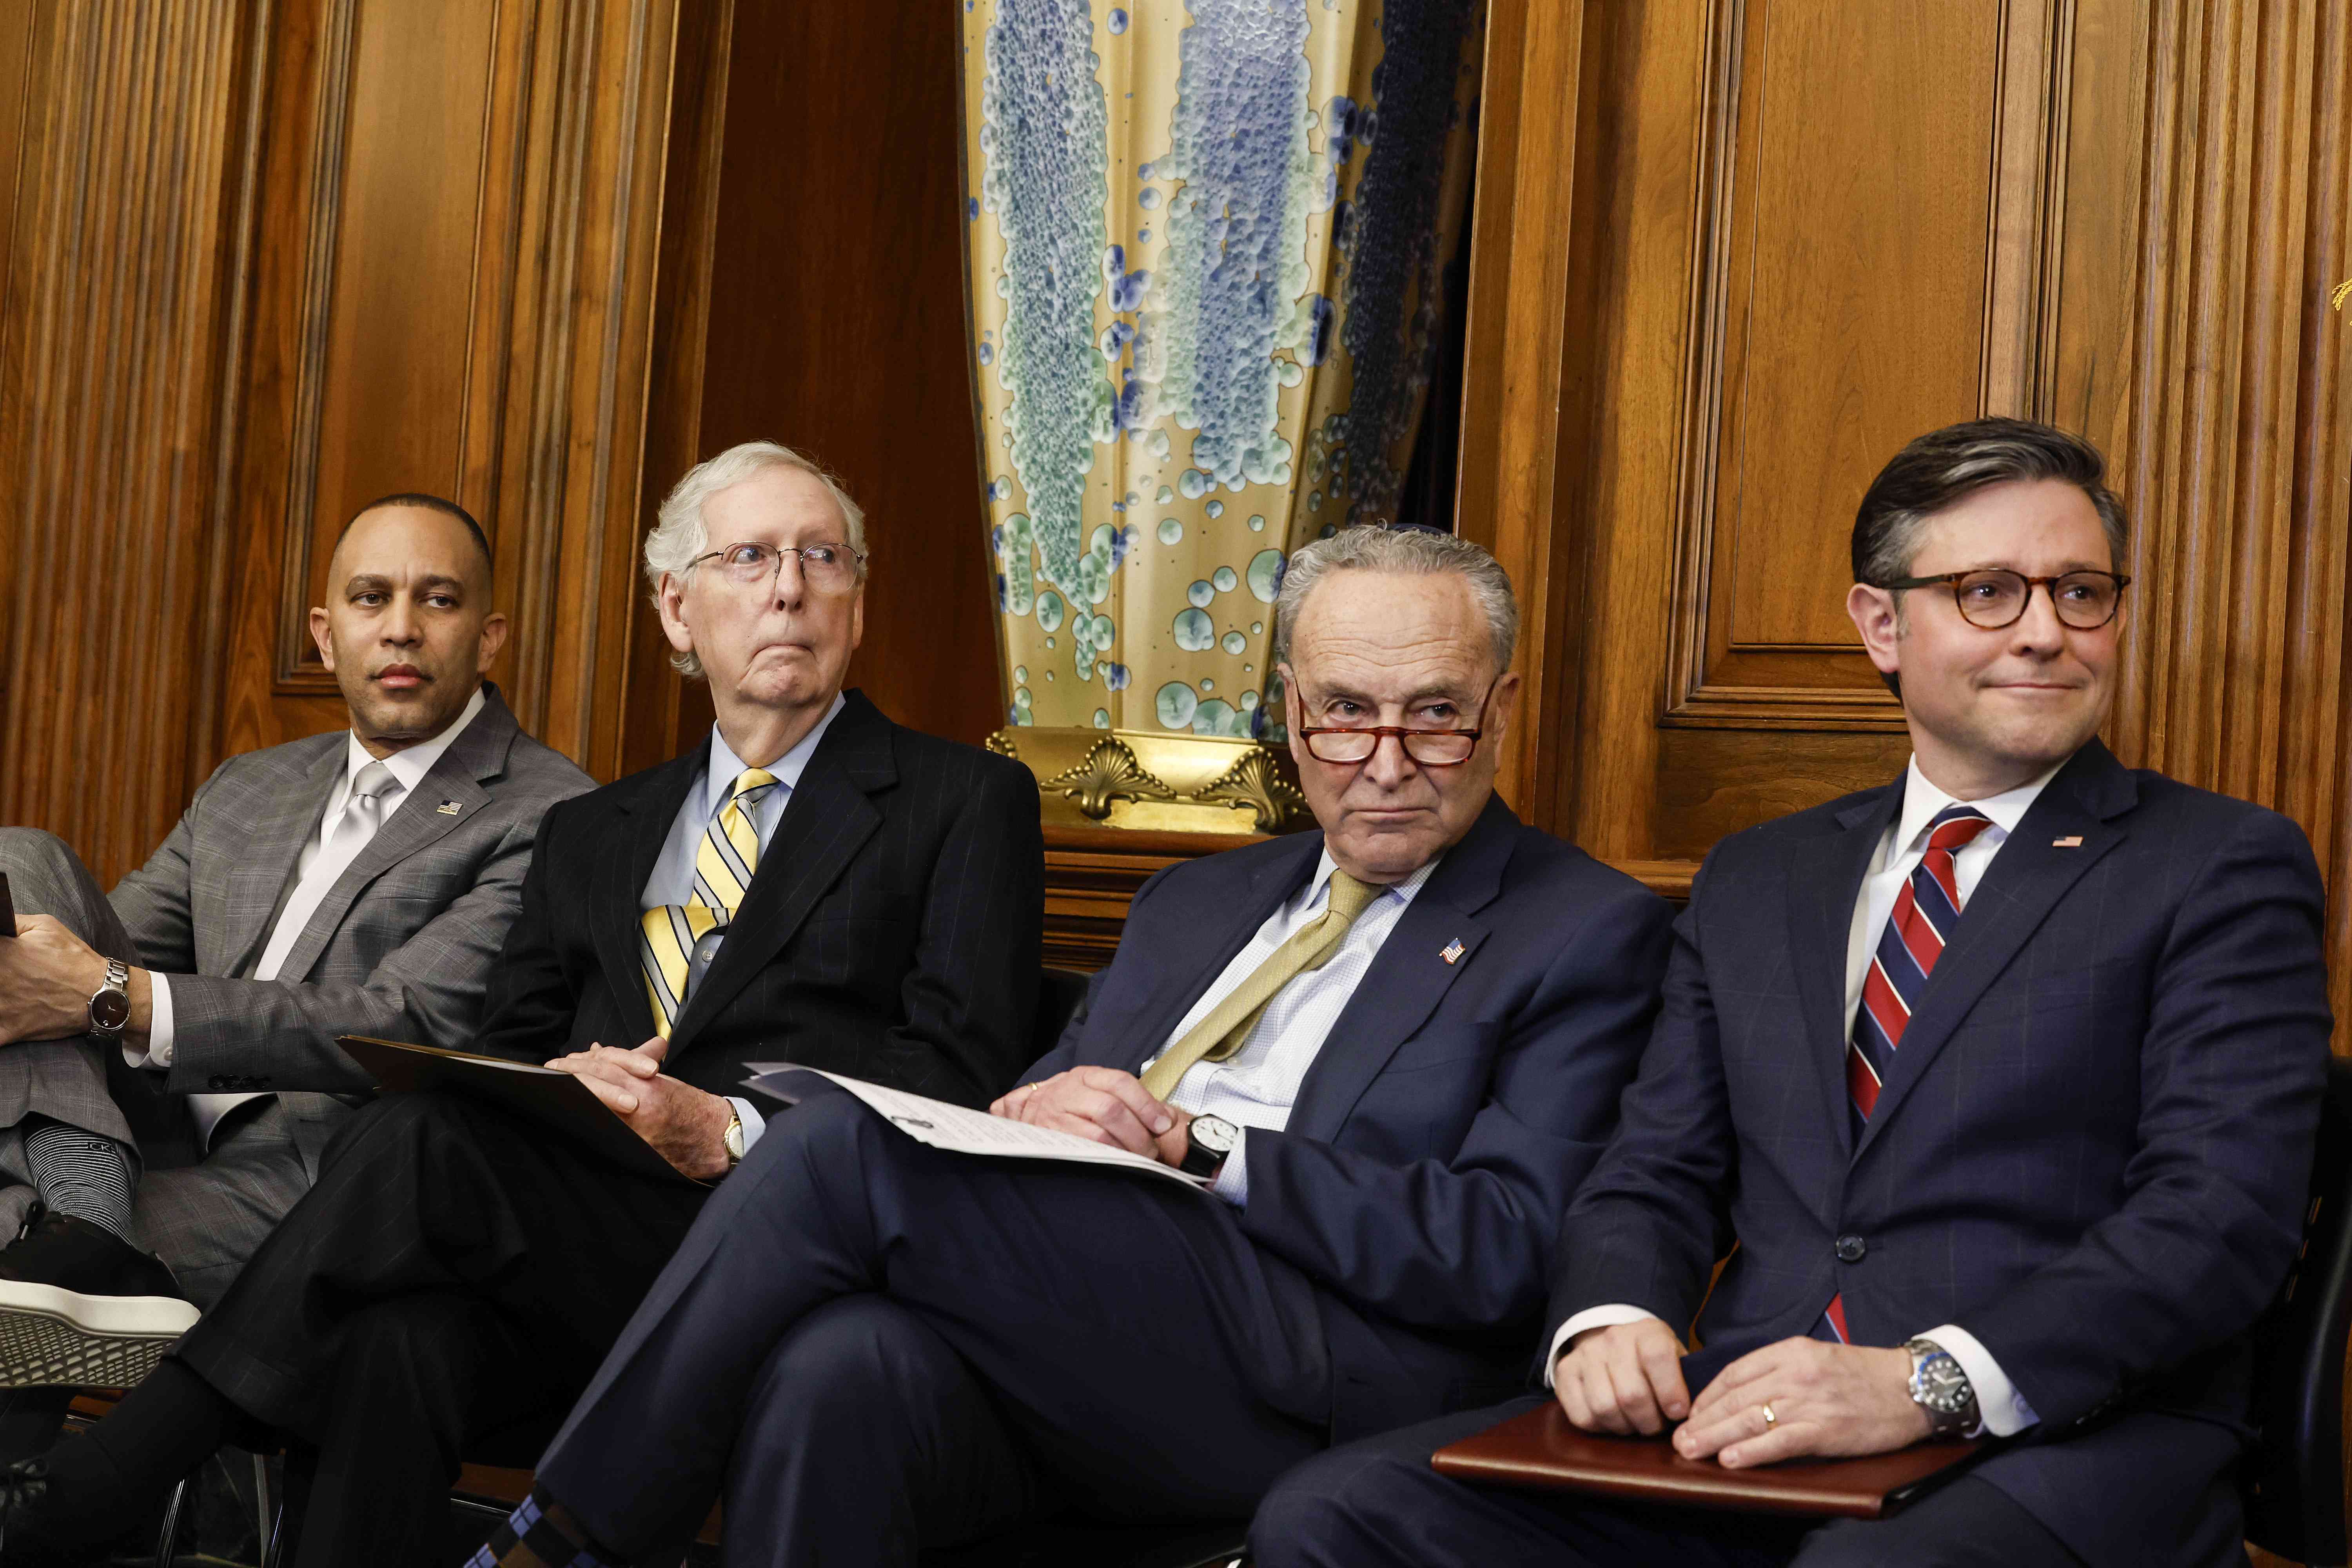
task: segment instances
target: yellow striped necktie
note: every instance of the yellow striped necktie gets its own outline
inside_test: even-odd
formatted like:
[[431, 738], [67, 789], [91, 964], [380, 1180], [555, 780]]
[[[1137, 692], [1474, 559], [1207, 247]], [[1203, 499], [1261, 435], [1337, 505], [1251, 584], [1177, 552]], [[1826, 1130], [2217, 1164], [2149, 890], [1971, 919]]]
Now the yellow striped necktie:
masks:
[[698, 849], [692, 889], [687, 904], [657, 906], [641, 915], [641, 963], [659, 1037], [667, 1038], [685, 1001], [686, 981], [695, 943], [714, 927], [731, 921], [756, 871], [760, 845], [752, 813], [778, 779], [764, 769], [750, 768], [737, 777], [728, 801], [708, 826]]
[[1324, 911], [1300, 927], [1196, 1026], [1146, 1069], [1140, 1079], [1146, 1091], [1165, 1101], [1187, 1069], [1202, 1059], [1223, 1061], [1241, 1047], [1282, 987], [1300, 973], [1320, 969], [1338, 952], [1355, 919], [1387, 889], [1382, 886], [1365, 883], [1334, 868]]

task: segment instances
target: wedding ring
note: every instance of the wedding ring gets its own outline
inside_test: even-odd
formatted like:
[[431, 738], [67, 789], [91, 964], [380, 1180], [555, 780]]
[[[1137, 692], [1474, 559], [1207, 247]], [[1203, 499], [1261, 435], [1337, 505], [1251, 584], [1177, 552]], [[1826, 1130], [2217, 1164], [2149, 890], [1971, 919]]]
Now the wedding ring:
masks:
[[1777, 1419], [1770, 1403], [1768, 1401], [1761, 1404], [1760, 1408], [1768, 1434], [1776, 1426]]

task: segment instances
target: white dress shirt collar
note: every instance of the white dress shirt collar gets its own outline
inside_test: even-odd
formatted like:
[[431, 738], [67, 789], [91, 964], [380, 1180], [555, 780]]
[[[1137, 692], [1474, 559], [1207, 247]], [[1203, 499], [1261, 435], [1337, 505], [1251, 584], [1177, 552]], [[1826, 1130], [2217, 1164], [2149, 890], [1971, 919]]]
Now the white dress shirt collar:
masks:
[[1984, 814], [2005, 837], [2012, 833], [2035, 799], [2064, 764], [2063, 760], [2027, 784], [1996, 795], [1962, 804], [1927, 778], [1914, 755], [1907, 764], [1904, 806], [1885, 853], [1885, 864], [1918, 847], [1933, 819], [1953, 805], [1965, 804]]
[[[1329, 880], [1338, 867], [1327, 846], [1321, 852], [1313, 875], [1299, 899], [1287, 906], [1297, 912], [1318, 909], [1327, 901]], [[1375, 900], [1392, 893], [1408, 905], [1444, 858], [1442, 851], [1407, 877], [1384, 888]]]
[[[715, 722], [710, 734], [709, 756], [702, 789], [703, 819], [707, 821], [725, 806], [736, 779], [751, 766], [736, 754]], [[832, 722], [845, 706], [845, 699], [837, 693], [830, 708], [806, 735], [765, 769], [791, 792], [795, 790], [810, 759]]]
[[432, 738], [378, 760], [368, 752], [355, 731], [348, 734], [342, 795], [336, 797], [339, 805], [362, 771], [373, 763], [381, 760], [394, 777], [403, 798], [417, 785], [486, 705], [486, 689], [478, 683], [470, 700], [455, 721]]

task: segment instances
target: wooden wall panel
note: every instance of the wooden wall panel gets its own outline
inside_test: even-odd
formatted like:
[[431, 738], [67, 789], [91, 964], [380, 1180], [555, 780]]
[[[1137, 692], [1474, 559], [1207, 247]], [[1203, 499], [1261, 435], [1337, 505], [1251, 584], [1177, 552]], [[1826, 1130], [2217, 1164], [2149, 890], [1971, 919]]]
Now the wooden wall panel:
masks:
[[0, 110], [18, 125], [5, 306], [0, 308], [0, 510], [16, 528], [1, 587], [0, 822], [40, 824], [68, 836], [105, 879], [145, 858], [208, 764], [208, 733], [222, 519], [214, 489], [222, 418], [217, 380], [243, 238], [236, 194], [248, 128], [243, 100], [266, 7], [240, 0], [186, 0], [166, 7], [72, 4], [9, 5], [0, 37], [21, 52], [0, 79], [17, 89]]

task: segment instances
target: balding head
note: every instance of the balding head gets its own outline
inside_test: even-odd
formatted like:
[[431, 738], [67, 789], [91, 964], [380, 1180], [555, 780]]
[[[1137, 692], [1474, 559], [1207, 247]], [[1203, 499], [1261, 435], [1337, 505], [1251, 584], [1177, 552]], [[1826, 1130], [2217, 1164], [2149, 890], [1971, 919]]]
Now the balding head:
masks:
[[310, 631], [346, 699], [353, 731], [378, 758], [440, 734], [463, 711], [506, 639], [507, 618], [492, 610], [493, 575], [487, 541], [478, 524], [459, 506], [434, 497], [404, 493], [368, 504], [346, 524], [331, 560], [325, 605], [310, 612]]

